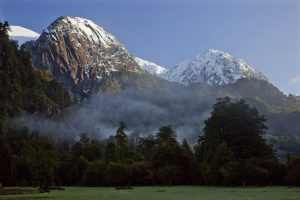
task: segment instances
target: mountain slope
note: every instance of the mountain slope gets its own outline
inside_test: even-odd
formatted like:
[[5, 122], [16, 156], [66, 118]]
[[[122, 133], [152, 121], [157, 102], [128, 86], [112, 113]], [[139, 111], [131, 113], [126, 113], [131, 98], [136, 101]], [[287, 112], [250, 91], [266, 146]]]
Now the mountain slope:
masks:
[[67, 92], [56, 82], [44, 72], [35, 68], [32, 64], [31, 57], [28, 52], [18, 48], [14, 41], [10, 41], [8, 35], [1, 33], [0, 36], [0, 81], [1, 85], [0, 90], [0, 123], [3, 118], [14, 117], [22, 113], [49, 115], [57, 114], [61, 112], [64, 107], [70, 105], [71, 100]]
[[11, 31], [8, 32], [9, 36], [10, 39], [18, 41], [18, 44], [21, 45], [27, 41], [36, 40], [39, 36], [39, 34], [33, 31], [23, 27], [19, 26], [10, 26]]
[[110, 77], [114, 74], [124, 71], [134, 73], [142, 74], [147, 73], [139, 67], [131, 55], [127, 51], [124, 46], [115, 39], [115, 37], [93, 22], [84, 18], [67, 16], [61, 17], [54, 21], [48, 28], [44, 30], [40, 37], [35, 42], [28, 42], [24, 44], [25, 49], [29, 51], [32, 55], [32, 59], [35, 66], [46, 71], [55, 78], [58, 82], [63, 83], [72, 96], [79, 97], [93, 93], [94, 87], [98, 85], [105, 79]]
[[148, 61], [145, 60], [137, 57], [134, 57], [135, 60], [140, 67], [148, 72], [153, 75], [157, 75], [158, 76], [167, 72], [168, 71], [167, 69], [152, 62]]
[[185, 61], [177, 65], [161, 76], [165, 79], [173, 82], [177, 82], [187, 86], [196, 83], [200, 83], [210, 85], [221, 85], [230, 84], [235, 82], [241, 78], [251, 78], [263, 80], [268, 81], [268, 79], [261, 73], [255, 70], [242, 60], [222, 51], [218, 50], [209, 49], [209, 50], [200, 55], [196, 57], [191, 61]]

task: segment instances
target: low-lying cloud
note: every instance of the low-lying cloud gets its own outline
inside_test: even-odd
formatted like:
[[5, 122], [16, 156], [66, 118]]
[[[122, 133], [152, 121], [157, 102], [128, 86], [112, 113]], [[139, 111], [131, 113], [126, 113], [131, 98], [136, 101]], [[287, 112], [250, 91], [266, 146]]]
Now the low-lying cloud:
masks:
[[117, 94], [104, 94], [92, 97], [89, 104], [71, 106], [63, 117], [49, 119], [49, 118], [38, 116], [30, 116], [26, 115], [13, 120], [12, 122], [19, 125], [28, 127], [39, 132], [44, 135], [50, 135], [57, 139], [61, 139], [65, 138], [72, 139], [76, 138], [81, 133], [86, 132], [93, 137], [104, 138], [114, 135], [120, 121], [124, 121], [128, 126], [127, 133], [134, 133], [143, 136], [156, 133], [159, 127], [171, 124], [176, 131], [180, 139], [186, 138], [193, 141], [197, 136], [201, 134], [204, 120], [209, 117], [212, 105], [215, 101], [215, 97], [211, 97], [205, 96], [199, 92], [195, 92], [188, 90], [171, 91], [167, 92], [141, 91], [128, 90]]

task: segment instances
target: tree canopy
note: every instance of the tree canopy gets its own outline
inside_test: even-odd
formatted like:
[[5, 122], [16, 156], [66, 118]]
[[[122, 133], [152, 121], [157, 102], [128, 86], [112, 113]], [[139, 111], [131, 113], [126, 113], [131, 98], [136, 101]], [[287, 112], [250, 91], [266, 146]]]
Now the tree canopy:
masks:
[[216, 149], [218, 145], [224, 142], [234, 154], [237, 159], [245, 159], [253, 157], [266, 158], [273, 158], [275, 157], [271, 147], [264, 142], [263, 135], [268, 126], [264, 125], [266, 121], [265, 117], [259, 114], [256, 108], [252, 108], [246, 104], [244, 100], [232, 101], [229, 97], [219, 99], [217, 103], [213, 106], [213, 110], [210, 117], [205, 121], [204, 134], [205, 139], [203, 143], [204, 149], [207, 151]]

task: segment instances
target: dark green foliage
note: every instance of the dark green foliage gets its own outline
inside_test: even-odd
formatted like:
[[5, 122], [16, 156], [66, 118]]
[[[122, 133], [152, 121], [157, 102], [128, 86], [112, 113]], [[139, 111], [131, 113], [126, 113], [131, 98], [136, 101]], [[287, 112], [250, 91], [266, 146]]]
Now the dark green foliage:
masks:
[[70, 105], [71, 103], [70, 98], [67, 92], [63, 87], [62, 85], [53, 80], [49, 81], [45, 89], [47, 90], [45, 92], [47, 96], [48, 97], [54, 101], [57, 105], [66, 106]]
[[48, 186], [54, 182], [54, 176], [55, 170], [59, 164], [59, 152], [54, 147], [50, 140], [38, 136], [38, 134], [34, 132], [30, 132], [25, 128], [21, 129], [8, 129], [9, 134], [1, 137], [5, 145], [1, 148], [0, 155], [1, 153], [0, 161], [1, 165], [0, 172], [1, 179], [5, 185], [31, 185], [40, 186], [43, 190], [47, 190]]
[[158, 179], [159, 183], [167, 185], [180, 184], [185, 184], [186, 177], [190, 177], [189, 171], [185, 170], [190, 169], [190, 165], [192, 161], [192, 154], [190, 154], [188, 145], [185, 143], [182, 148], [177, 140], [177, 137], [175, 132], [170, 125], [161, 127], [156, 135], [156, 144], [154, 147], [152, 156], [151, 160], [156, 170], [156, 175]]
[[127, 156], [129, 152], [128, 151], [128, 137], [125, 132], [125, 130], [127, 127], [127, 125], [123, 122], [121, 122], [118, 129], [117, 129], [115, 137], [117, 149], [118, 149], [119, 158], [120, 160], [124, 160]]
[[89, 163], [88, 166], [83, 175], [82, 182], [82, 184], [89, 186], [104, 186], [105, 182], [105, 166], [106, 166], [105, 162], [104, 162], [100, 160], [96, 160]]
[[258, 113], [258, 112], [255, 108], [251, 108], [242, 100], [236, 102], [232, 102], [229, 98], [219, 99], [219, 102], [214, 105], [214, 109], [210, 118], [205, 121], [205, 129], [204, 127], [205, 140], [203, 144], [204, 148], [208, 151], [210, 150], [214, 150], [220, 143], [225, 142], [238, 160], [245, 159], [253, 157], [268, 158], [275, 158], [271, 147], [266, 144], [262, 136], [265, 132], [263, 131], [267, 128], [265, 124], [266, 119]]
[[[46, 191], [49, 185], [73, 185], [96, 186], [163, 185], [203, 184], [216, 185], [278, 185], [286, 183], [293, 185], [299, 185], [299, 160], [289, 157], [287, 167], [276, 160], [254, 157], [243, 159], [237, 159], [225, 141], [221, 142], [212, 150], [206, 151], [201, 143], [197, 147], [200, 151], [192, 151], [189, 143], [185, 140], [179, 144], [175, 133], [171, 126], [165, 126], [160, 128], [155, 138], [148, 137], [141, 139], [139, 145], [132, 149], [128, 147], [131, 152], [124, 160], [119, 159], [121, 149], [113, 139], [107, 143], [104, 151], [105, 160], [102, 156], [102, 150], [105, 144], [99, 141], [91, 140], [87, 134], [81, 134], [79, 141], [72, 143], [55, 144], [49, 139], [41, 137], [36, 132], [30, 132], [27, 128], [9, 130], [10, 135], [2, 135], [1, 140], [5, 145], [1, 145], [0, 150], [1, 180], [7, 185], [30, 185], [39, 186]], [[151, 148], [143, 148], [143, 141], [151, 144]], [[196, 160], [196, 155], [202, 156]]]
[[1, 24], [0, 35], [0, 107], [1, 119], [14, 116], [22, 112], [34, 113], [38, 112], [45, 113], [49, 115], [58, 113], [66, 106], [71, 104], [71, 100], [68, 94], [61, 85], [50, 79], [50, 77], [44, 72], [35, 68], [32, 64], [30, 54], [25, 51], [21, 48], [19, 49], [17, 45], [14, 41], [10, 41], [7, 34], [9, 28], [7, 24]]
[[288, 168], [287, 173], [285, 177], [285, 180], [287, 184], [291, 185], [300, 186], [300, 158], [293, 158], [288, 160]]
[[150, 185], [154, 184], [154, 178], [153, 167], [151, 163], [152, 162], [143, 161], [145, 162], [136, 162], [131, 165], [131, 183], [134, 185]]
[[107, 165], [105, 175], [106, 184], [110, 186], [119, 186], [130, 185], [130, 171], [128, 165], [121, 163], [111, 162]]
[[295, 97], [291, 95], [287, 96], [283, 93], [277, 88], [273, 85], [266, 81], [254, 79], [238, 79], [235, 83], [222, 86], [220, 89], [224, 92], [225, 91], [233, 97], [243, 98], [252, 105], [254, 105], [261, 110], [267, 111], [270, 113], [287, 112], [300, 111], [300, 101], [295, 98]]
[[105, 158], [106, 162], [115, 162], [119, 160], [118, 151], [116, 146], [114, 142], [108, 142], [107, 146], [106, 144]]
[[[162, 185], [195, 184], [226, 185], [277, 185], [285, 183], [292, 185], [300, 185], [300, 159], [288, 157], [286, 166], [280, 163], [275, 157], [271, 147], [266, 144], [263, 138], [266, 127], [266, 119], [258, 113], [257, 109], [249, 107], [243, 100], [234, 102], [228, 98], [220, 99], [214, 106], [210, 117], [205, 121], [204, 136], [200, 137], [198, 143], [193, 149], [185, 139], [181, 144], [171, 125], [161, 127], [155, 136], [129, 138], [125, 131], [127, 126], [124, 122], [120, 123], [115, 135], [104, 141], [91, 139], [87, 133], [79, 134], [79, 141], [74, 142], [66, 141], [61, 143], [55, 143], [49, 138], [42, 137], [26, 128], [12, 128], [7, 125], [6, 120], [24, 112], [32, 114], [40, 113], [50, 115], [60, 113], [62, 109], [71, 103], [70, 97], [60, 84], [51, 79], [46, 73], [32, 66], [30, 55], [21, 48], [20, 50], [16, 43], [9, 40], [7, 33], [9, 26], [0, 22], [0, 155], [0, 183], [4, 183], [4, 186], [27, 185], [39, 186], [43, 191], [47, 191], [49, 185], [75, 185], [98, 186]], [[274, 99], [273, 104], [285, 105], [283, 101]], [[289, 102], [298, 103], [291, 96]], [[266, 97], [274, 96], [272, 92]], [[274, 94], [278, 91], [272, 90]]]
[[62, 163], [59, 169], [58, 170], [59, 178], [58, 176], [59, 182], [63, 185], [79, 185], [82, 179], [82, 177], [84, 173], [88, 166], [89, 162], [82, 156], [78, 157], [71, 154], [66, 156], [68, 157], [62, 158]]
[[211, 150], [204, 155], [202, 156], [204, 157], [202, 162], [201, 163], [202, 174], [203, 182], [209, 184], [209, 185], [228, 184], [228, 179], [230, 179], [230, 170], [231, 164], [235, 159], [233, 153], [229, 148], [225, 142], [220, 143], [222, 144], [218, 144], [215, 150]]
[[134, 152], [134, 145], [135, 145], [133, 141], [129, 141], [127, 134], [125, 132], [126, 127], [127, 129], [127, 125], [123, 122], [121, 122], [116, 132], [115, 136], [111, 136], [108, 140], [106, 145], [105, 154], [105, 158], [106, 162], [117, 162], [132, 163], [134, 159], [139, 159], [141, 155]]
[[100, 142], [94, 141], [91, 142], [91, 143], [84, 148], [83, 156], [88, 160], [91, 161], [99, 159], [102, 159], [102, 154], [101, 147], [99, 143]]
[[200, 166], [198, 162], [195, 154], [192, 150], [191, 146], [190, 145], [186, 139], [184, 139], [181, 145], [182, 150], [183, 150], [182, 154], [183, 154], [182, 168], [184, 173], [184, 177], [182, 181], [182, 184], [197, 184], [201, 182], [200, 177]]
[[251, 108], [242, 100], [234, 102], [229, 98], [219, 99], [215, 105], [210, 118], [205, 121], [204, 135], [196, 149], [196, 151], [199, 161], [201, 162], [202, 176], [204, 183], [214, 185], [218, 184], [229, 185], [274, 185], [282, 183], [285, 170], [284, 166], [276, 160], [271, 147], [267, 145], [262, 137], [266, 128], [265, 123], [265, 118], [259, 114], [255, 108]]
[[137, 153], [138, 151], [142, 156], [144, 159], [148, 160], [150, 159], [152, 154], [153, 154], [154, 148], [156, 144], [156, 142], [153, 136], [148, 136], [144, 138], [140, 137], [139, 139], [138, 137]]
[[77, 143], [76, 143], [73, 145], [71, 154], [72, 153], [75, 156], [79, 157], [81, 156], [89, 161], [97, 160], [98, 159], [102, 159], [102, 155], [101, 146], [99, 142], [98, 141], [90, 140], [87, 134], [88, 133], [83, 133], [79, 135], [80, 139]]
[[117, 144], [122, 147], [125, 147], [128, 143], [128, 138], [125, 132], [125, 130], [127, 127], [127, 126], [124, 122], [120, 122], [119, 128], [117, 129], [115, 137], [116, 139]]
[[283, 178], [285, 173], [285, 169], [284, 165], [274, 160], [265, 160], [257, 158], [249, 158], [251, 159], [247, 159], [242, 162], [233, 162], [230, 169], [229, 174], [231, 174], [230, 180], [230, 184], [233, 185], [258, 185], [262, 186], [267, 185], [275, 185], [282, 184], [283, 182]]

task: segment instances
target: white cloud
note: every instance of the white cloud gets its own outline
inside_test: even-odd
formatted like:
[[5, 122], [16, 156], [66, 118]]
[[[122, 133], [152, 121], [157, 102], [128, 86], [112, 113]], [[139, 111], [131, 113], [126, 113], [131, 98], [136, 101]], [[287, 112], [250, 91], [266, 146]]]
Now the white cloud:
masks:
[[299, 75], [295, 77], [291, 79], [290, 79], [288, 83], [291, 85], [298, 85], [299, 84], [300, 86], [300, 75]]
[[288, 81], [289, 86], [288, 86], [294, 95], [299, 95], [300, 97], [300, 75], [298, 75], [292, 78]]

